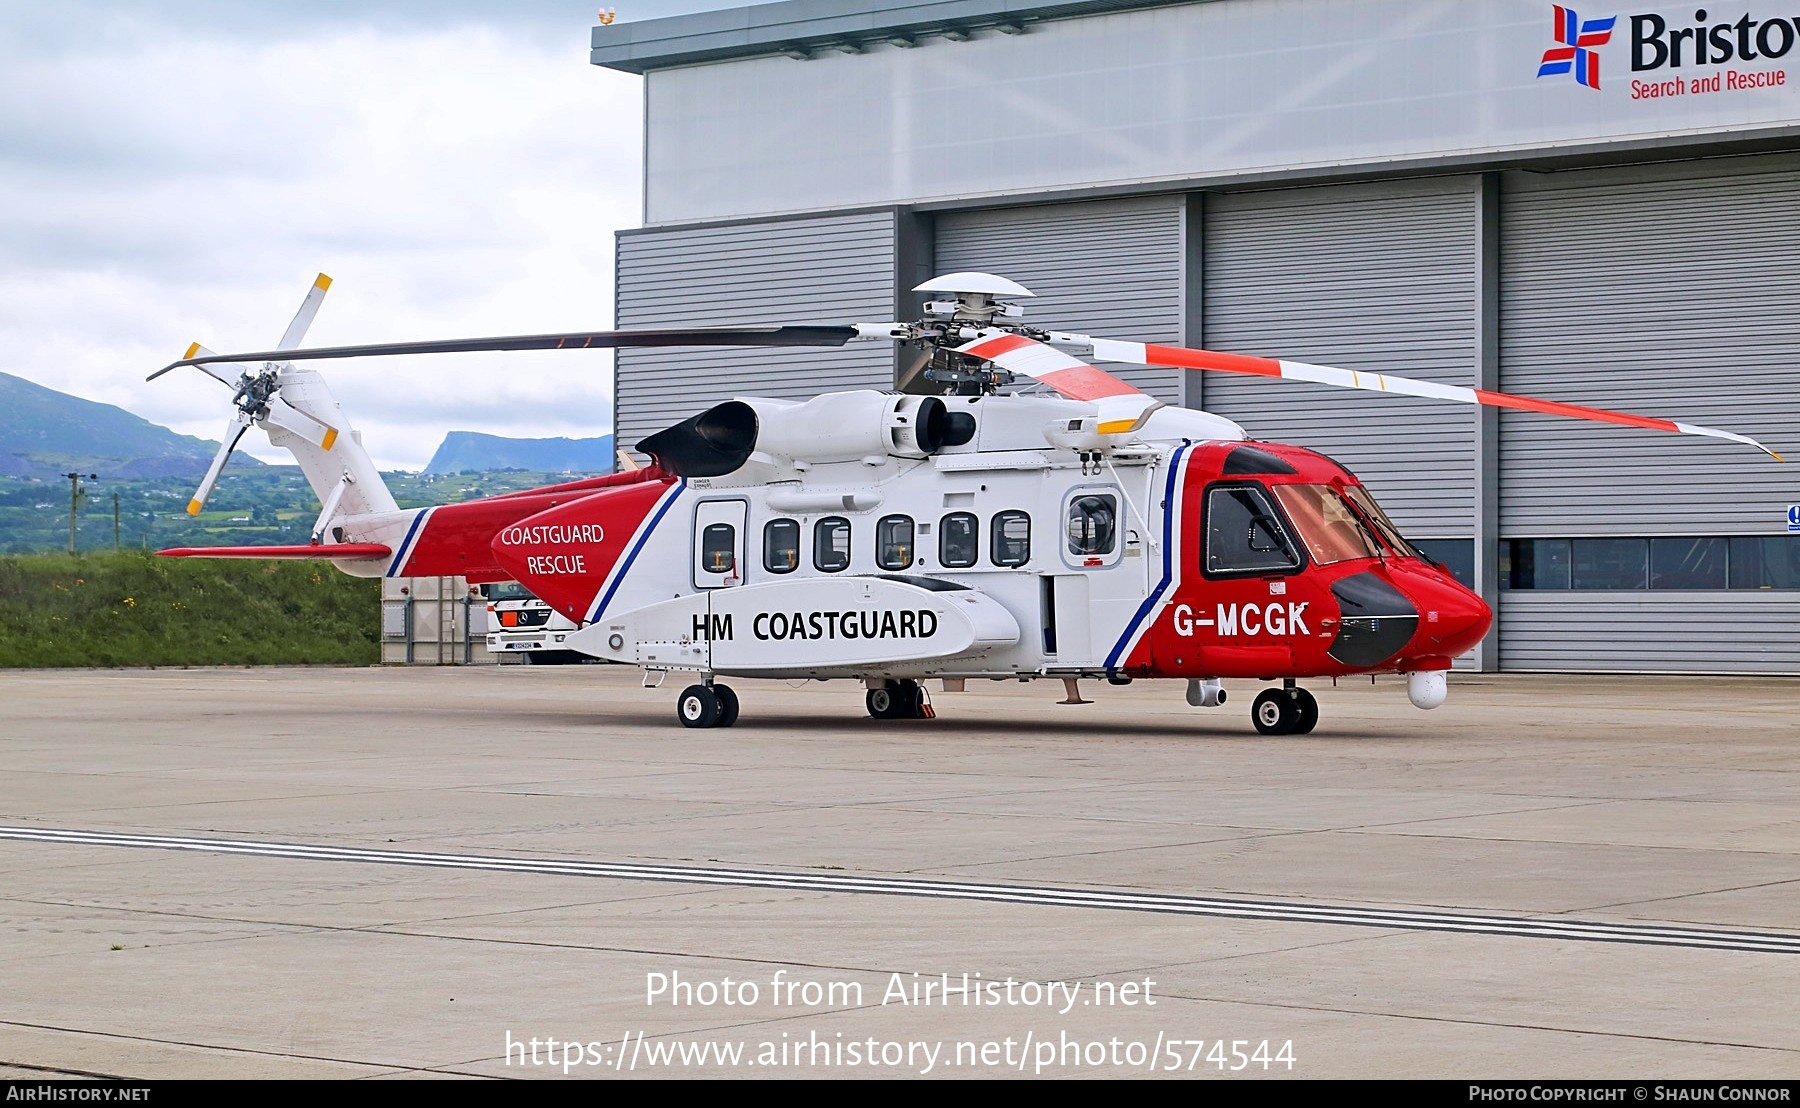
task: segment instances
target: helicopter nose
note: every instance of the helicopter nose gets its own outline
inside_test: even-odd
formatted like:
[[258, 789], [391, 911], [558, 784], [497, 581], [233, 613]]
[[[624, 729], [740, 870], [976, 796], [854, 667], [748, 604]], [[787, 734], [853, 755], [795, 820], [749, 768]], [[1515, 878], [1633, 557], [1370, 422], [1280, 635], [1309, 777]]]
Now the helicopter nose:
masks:
[[1412, 647], [1415, 652], [1436, 654], [1451, 659], [1474, 648], [1486, 635], [1492, 624], [1493, 612], [1480, 596], [1457, 581], [1445, 571], [1433, 567], [1407, 575], [1402, 588], [1419, 612], [1419, 635]]

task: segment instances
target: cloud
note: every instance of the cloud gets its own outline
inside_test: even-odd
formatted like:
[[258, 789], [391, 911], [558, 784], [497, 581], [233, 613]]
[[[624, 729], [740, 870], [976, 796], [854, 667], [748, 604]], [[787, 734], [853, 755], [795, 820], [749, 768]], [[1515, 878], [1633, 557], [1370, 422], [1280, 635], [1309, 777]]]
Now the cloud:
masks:
[[[336, 279], [307, 341], [318, 344], [601, 328], [612, 324], [613, 231], [640, 223], [641, 79], [587, 63], [590, 4], [230, 2], [181, 0], [156, 5], [29, 6], [10, 14], [0, 49], [0, 370], [132, 411], [184, 433], [216, 439], [230, 414], [226, 389], [192, 370], [145, 384], [142, 378], [197, 339], [218, 350], [264, 348], [280, 335], [317, 271]], [[330, 365], [327, 378], [380, 465], [421, 467], [448, 429], [535, 436], [601, 434], [611, 423], [611, 357], [590, 352], [368, 361]], [[668, 0], [619, 6], [624, 20], [730, 5]], [[288, 461], [252, 434], [245, 443], [258, 457]]]

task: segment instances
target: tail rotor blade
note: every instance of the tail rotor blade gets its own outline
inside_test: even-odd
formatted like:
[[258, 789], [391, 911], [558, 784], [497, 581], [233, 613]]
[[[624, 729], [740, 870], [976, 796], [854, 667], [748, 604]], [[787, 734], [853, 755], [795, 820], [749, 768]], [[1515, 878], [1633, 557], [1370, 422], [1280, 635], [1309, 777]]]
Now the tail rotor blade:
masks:
[[[196, 342], [190, 345], [184, 357], [184, 364], [192, 364], [203, 372], [229, 387], [235, 389], [241, 376], [245, 371], [245, 367], [233, 363], [207, 360], [217, 357], [216, 353]], [[158, 371], [152, 378], [161, 375], [167, 369]], [[198, 359], [189, 363], [185, 359]]]
[[299, 346], [316, 315], [325, 294], [332, 282], [330, 276], [320, 273], [304, 298], [300, 308], [280, 340], [276, 350], [287, 350]]
[[250, 425], [250, 417], [239, 411], [227, 428], [220, 447], [196, 492], [187, 507], [188, 514], [195, 517], [199, 514], [216, 483], [231, 454]]
[[327, 451], [331, 449], [338, 436], [337, 430], [305, 413], [286, 401], [277, 393], [268, 402], [266, 414], [261, 417], [260, 423], [298, 436]]

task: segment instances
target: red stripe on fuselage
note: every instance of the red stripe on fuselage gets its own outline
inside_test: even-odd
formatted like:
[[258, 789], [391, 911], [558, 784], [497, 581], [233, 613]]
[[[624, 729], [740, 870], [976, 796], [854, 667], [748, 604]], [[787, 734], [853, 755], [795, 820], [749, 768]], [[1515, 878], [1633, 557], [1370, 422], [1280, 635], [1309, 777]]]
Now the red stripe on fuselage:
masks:
[[[629, 549], [633, 537], [674, 482], [666, 479], [605, 489], [518, 520], [492, 534], [492, 555], [508, 577], [521, 583], [557, 611], [576, 621], [583, 620], [600, 587]], [[677, 580], [687, 580], [685, 562], [676, 568]]]
[[496, 535], [504, 528], [527, 518], [597, 493], [564, 493], [520, 494], [440, 506], [431, 512], [407, 559], [394, 576], [463, 576], [476, 583], [514, 579], [512, 572], [497, 559], [491, 546]]

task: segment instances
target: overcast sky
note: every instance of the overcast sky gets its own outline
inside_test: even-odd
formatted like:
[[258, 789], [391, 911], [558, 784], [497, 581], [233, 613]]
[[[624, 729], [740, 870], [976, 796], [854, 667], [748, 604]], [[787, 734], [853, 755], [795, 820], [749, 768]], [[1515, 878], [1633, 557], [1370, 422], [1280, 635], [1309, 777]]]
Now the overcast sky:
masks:
[[[197, 340], [218, 351], [264, 349], [278, 339], [319, 271], [335, 280], [306, 342], [319, 345], [611, 327], [613, 231], [641, 224], [641, 78], [591, 66], [587, 52], [599, 5], [580, 0], [136, 0], [74, 0], [53, 4], [6, 3], [0, 19], [0, 371], [124, 408], [185, 433], [217, 440], [231, 413], [228, 390], [192, 369], [145, 384], [144, 377]], [[591, 436], [611, 429], [611, 355], [586, 351], [402, 358], [326, 364], [326, 376], [380, 466], [419, 469], [449, 429], [517, 436]], [[621, 22], [739, 5], [722, 0], [612, 0]], [[253, 430], [244, 445], [265, 460], [292, 461]]]

